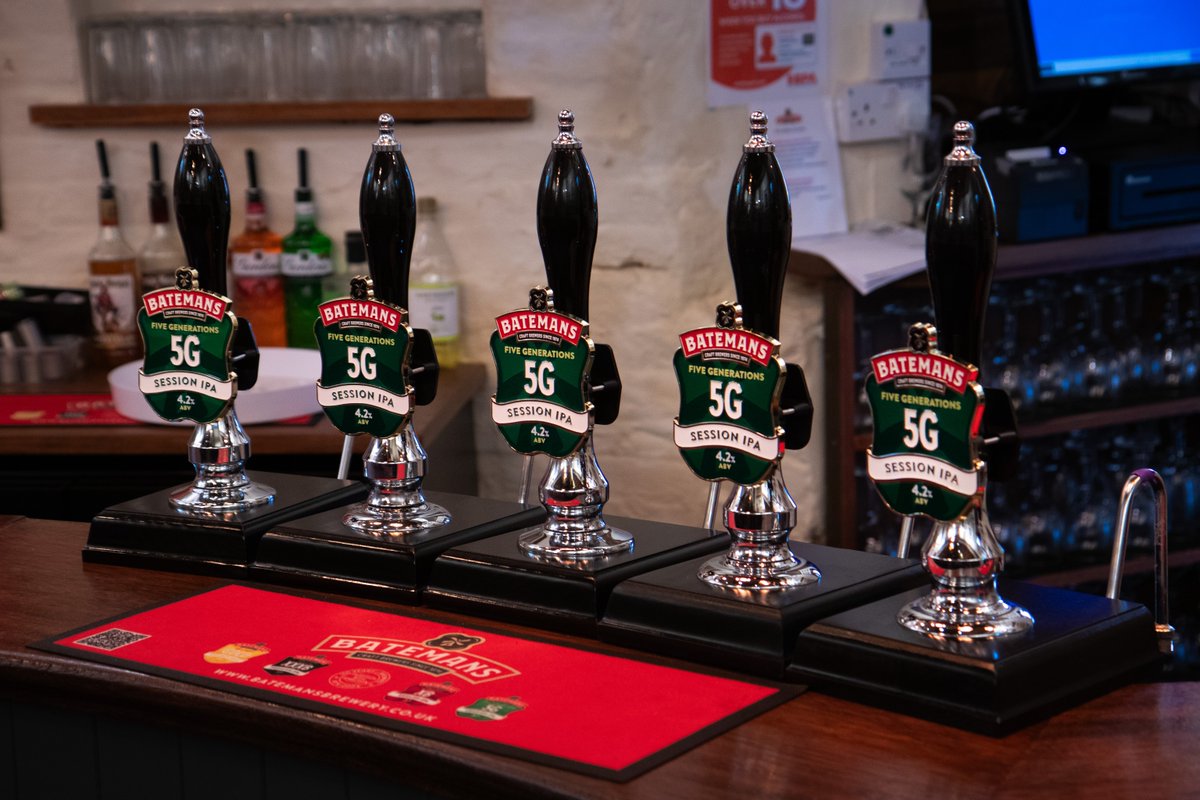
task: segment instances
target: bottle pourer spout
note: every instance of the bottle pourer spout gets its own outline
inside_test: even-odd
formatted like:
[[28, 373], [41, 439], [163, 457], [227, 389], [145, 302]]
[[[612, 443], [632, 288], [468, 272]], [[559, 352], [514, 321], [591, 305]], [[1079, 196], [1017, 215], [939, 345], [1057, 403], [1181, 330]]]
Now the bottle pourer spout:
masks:
[[763, 111], [755, 111], [750, 114], [750, 137], [742, 149], [747, 153], [767, 153], [774, 152], [775, 146], [767, 137], [768, 117]]
[[211, 138], [205, 130], [205, 114], [200, 108], [193, 108], [188, 112], [189, 126], [189, 130], [185, 137], [185, 142], [190, 143], [207, 143], [211, 142]]
[[394, 117], [390, 114], [384, 113], [379, 116], [379, 135], [373, 145], [374, 152], [394, 152], [400, 150], [400, 146], [395, 137], [395, 122]]
[[556, 150], [570, 149], [581, 149], [583, 143], [574, 135], [574, 126], [575, 118], [573, 112], [568, 109], [562, 109], [558, 115], [559, 133], [552, 143], [552, 148]]

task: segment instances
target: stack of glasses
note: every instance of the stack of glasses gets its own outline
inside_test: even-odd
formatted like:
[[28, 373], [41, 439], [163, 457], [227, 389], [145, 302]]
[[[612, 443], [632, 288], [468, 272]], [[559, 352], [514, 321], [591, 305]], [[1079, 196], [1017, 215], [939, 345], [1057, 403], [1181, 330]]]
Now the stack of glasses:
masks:
[[353, 99], [444, 99], [485, 95], [484, 59], [481, 12], [475, 11], [405, 13], [376, 11], [355, 13], [306, 13], [294, 12], [120, 16], [94, 19], [84, 24], [89, 102], [104, 104], [198, 102], [311, 101]]

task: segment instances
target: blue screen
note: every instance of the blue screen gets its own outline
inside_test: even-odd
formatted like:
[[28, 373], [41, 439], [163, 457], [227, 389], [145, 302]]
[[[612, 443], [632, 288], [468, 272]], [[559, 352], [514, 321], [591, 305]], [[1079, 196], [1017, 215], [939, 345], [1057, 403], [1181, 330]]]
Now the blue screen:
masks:
[[1200, 0], [1027, 0], [1036, 55], [1037, 73], [1043, 78], [1134, 71], [1200, 64]]

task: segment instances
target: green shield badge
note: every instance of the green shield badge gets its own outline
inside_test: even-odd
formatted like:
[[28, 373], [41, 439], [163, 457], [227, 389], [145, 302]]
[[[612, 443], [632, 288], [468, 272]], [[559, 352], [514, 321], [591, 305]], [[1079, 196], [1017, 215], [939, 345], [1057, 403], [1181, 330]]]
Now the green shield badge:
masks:
[[410, 354], [412, 334], [405, 309], [374, 299], [364, 278], [352, 281], [352, 296], [321, 303], [314, 327], [322, 364], [321, 377], [317, 384], [318, 401], [334, 426], [343, 433], [351, 435], [363, 433], [378, 437], [388, 437], [400, 431], [410, 418], [413, 406], [410, 387], [404, 376]]
[[681, 348], [677, 350], [673, 361], [680, 392], [679, 412], [674, 422], [674, 440], [691, 472], [708, 481], [727, 479], [748, 486], [764, 479], [783, 454], [779, 404], [785, 376], [784, 365], [778, 354], [780, 342], [742, 327], [740, 309], [736, 304], [722, 304], [717, 311], [717, 325], [691, 330], [680, 335]]
[[492, 399], [492, 417], [510, 447], [523, 454], [544, 453], [553, 457], [566, 457], [581, 446], [592, 426], [592, 403], [588, 400], [590, 371], [594, 350], [586, 321], [554, 311], [552, 290], [538, 286], [531, 293], [530, 307], [499, 316], [490, 343], [497, 370], [497, 390]]
[[887, 506], [901, 515], [922, 515], [949, 522], [965, 515], [977, 494], [983, 491], [982, 463], [978, 457], [979, 430], [984, 408], [984, 391], [976, 381], [978, 369], [936, 351], [936, 331], [929, 325], [913, 325], [910, 348], [886, 352], [873, 357], [866, 387], [873, 423], [873, 441], [867, 452], [867, 473]]
[[232, 372], [230, 350], [237, 323], [236, 318], [229, 308], [229, 299], [211, 292], [194, 289], [195, 272], [180, 270], [189, 274], [177, 276], [177, 288], [164, 288], [145, 294], [138, 315], [138, 325], [145, 351], [143, 366], [139, 373], [139, 388], [156, 414], [168, 421], [189, 420], [203, 424], [216, 420], [232, 406], [236, 395], [236, 373]]

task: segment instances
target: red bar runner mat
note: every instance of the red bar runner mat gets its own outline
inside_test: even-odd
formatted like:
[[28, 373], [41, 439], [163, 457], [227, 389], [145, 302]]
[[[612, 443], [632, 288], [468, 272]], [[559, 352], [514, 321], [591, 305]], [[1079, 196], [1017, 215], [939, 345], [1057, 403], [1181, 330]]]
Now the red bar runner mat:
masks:
[[36, 425], [40, 426], [79, 425], [136, 425], [140, 423], [117, 412], [110, 394], [19, 394], [15, 395], [0, 395], [0, 425]]
[[800, 688], [662, 665], [639, 657], [622, 657], [403, 614], [385, 612], [238, 585], [230, 585], [53, 637], [32, 647], [420, 735], [618, 781], [628, 780], [798, 695]]
[[[131, 426], [148, 424], [126, 417], [115, 410], [111, 394], [24, 394], [0, 395], [0, 426]], [[309, 425], [314, 419], [314, 415], [309, 414], [270, 422], [274, 425]]]

